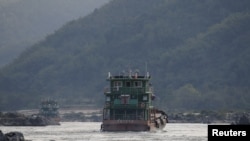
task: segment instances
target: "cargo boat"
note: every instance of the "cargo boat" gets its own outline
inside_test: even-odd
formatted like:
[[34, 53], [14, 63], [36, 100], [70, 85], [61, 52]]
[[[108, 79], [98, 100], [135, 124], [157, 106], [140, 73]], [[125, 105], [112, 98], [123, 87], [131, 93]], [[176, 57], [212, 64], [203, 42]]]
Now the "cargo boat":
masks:
[[154, 107], [152, 102], [155, 98], [154, 91], [153, 93], [153, 88], [150, 82], [151, 77], [148, 72], [144, 75], [141, 75], [137, 72], [134, 73], [130, 71], [126, 76], [126, 74], [113, 76], [109, 72], [108, 74], [107, 81], [109, 81], [109, 86], [104, 89], [105, 100], [105, 104], [103, 108], [103, 117], [101, 127], [101, 131], [151, 131], [160, 130], [164, 128], [168, 122], [168, 117], [165, 112]]
[[45, 99], [47, 100], [42, 100], [40, 104], [40, 107], [38, 115], [45, 118], [47, 120], [47, 124], [50, 125], [60, 125], [60, 121], [61, 119], [59, 113], [59, 105], [57, 101], [52, 99]]

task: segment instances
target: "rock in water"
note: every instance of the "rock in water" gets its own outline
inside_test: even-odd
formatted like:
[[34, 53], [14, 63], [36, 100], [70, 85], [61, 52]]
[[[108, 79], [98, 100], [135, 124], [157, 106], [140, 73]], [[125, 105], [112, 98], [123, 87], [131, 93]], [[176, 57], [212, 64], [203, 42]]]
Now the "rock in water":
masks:
[[5, 136], [0, 129], [0, 141], [6, 141], [6, 137]]
[[0, 129], [0, 141], [25, 141], [23, 134], [24, 133], [18, 132], [10, 132], [5, 134], [4, 135]]
[[6, 133], [5, 136], [7, 139], [7, 141], [25, 141], [23, 134], [20, 132], [8, 132], [10, 133]]
[[239, 118], [239, 120], [237, 124], [240, 125], [250, 125], [250, 119], [247, 117], [249, 116], [243, 115]]

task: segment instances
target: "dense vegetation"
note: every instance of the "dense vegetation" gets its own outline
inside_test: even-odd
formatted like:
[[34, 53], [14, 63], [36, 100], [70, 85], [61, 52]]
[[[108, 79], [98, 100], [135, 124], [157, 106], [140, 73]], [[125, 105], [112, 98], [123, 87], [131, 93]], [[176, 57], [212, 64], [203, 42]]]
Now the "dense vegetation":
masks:
[[105, 3], [110, 0], [75, 0], [71, 1], [67, 0], [1, 0], [0, 3], [0, 52], [0, 67], [1, 67], [9, 62], [14, 58], [21, 52], [30, 45], [42, 39], [47, 35], [53, 33], [57, 29], [66, 23], [74, 19], [77, 19], [86, 15], [93, 11]]
[[115, 0], [81, 19], [72, 21], [55, 32], [22, 53], [20, 57], [0, 71], [0, 109], [34, 108], [40, 100], [46, 97], [56, 98], [61, 104], [76, 105], [80, 104], [102, 106], [103, 94], [103, 87], [107, 85], [105, 79], [108, 72], [115, 74], [130, 68], [139, 69], [140, 73], [144, 73], [146, 63], [151, 75], [157, 98], [154, 104], [168, 111], [177, 110], [248, 110], [250, 106], [250, 81], [248, 73], [250, 69], [250, 39], [250, 0], [237, 1], [233, 0], [191, 0], [187, 1], [179, 0]]

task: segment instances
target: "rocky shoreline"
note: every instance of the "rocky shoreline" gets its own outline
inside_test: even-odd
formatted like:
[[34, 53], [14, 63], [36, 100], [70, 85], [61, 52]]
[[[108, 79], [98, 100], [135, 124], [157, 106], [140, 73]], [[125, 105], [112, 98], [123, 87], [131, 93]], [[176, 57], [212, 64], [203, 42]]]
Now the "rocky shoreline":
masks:
[[5, 126], [39, 126], [56, 125], [60, 125], [60, 123], [49, 119], [42, 116], [36, 115], [30, 115], [28, 116], [20, 113], [14, 112], [8, 112], [6, 113], [0, 113], [0, 125]]
[[211, 123], [220, 124], [245, 124], [250, 125], [250, 113], [246, 112], [221, 112], [205, 111], [201, 111], [203, 112], [199, 112], [195, 113], [194, 112], [186, 113], [172, 113], [168, 115], [169, 121], [169, 123], [200, 123], [213, 124]]
[[[72, 109], [68, 111], [61, 111], [60, 117], [60, 121], [56, 121], [50, 120], [44, 117], [34, 114], [27, 114], [15, 112], [9, 112], [1, 113], [0, 111], [0, 126], [39, 126], [56, 125], [60, 125], [60, 122], [69, 122], [73, 121], [76, 122], [101, 122], [102, 120], [102, 114], [97, 110], [74, 110]], [[205, 111], [201, 111], [203, 112], [199, 112], [195, 113], [196, 112], [170, 113], [168, 115], [169, 123], [208, 123], [208, 124], [212, 123], [233, 124], [250, 124], [250, 113], [248, 112], [221, 112]]]

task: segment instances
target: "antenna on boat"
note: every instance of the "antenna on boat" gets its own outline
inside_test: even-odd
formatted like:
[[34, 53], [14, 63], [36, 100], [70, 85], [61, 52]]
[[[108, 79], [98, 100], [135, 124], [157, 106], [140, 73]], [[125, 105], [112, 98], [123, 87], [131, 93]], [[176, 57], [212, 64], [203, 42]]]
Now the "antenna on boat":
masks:
[[135, 74], [135, 78], [137, 78], [139, 74], [139, 69], [136, 69], [135, 72], [134, 76]]
[[128, 75], [131, 79], [132, 73], [131, 67], [129, 62], [128, 67]]
[[145, 62], [145, 77], [146, 77], [148, 72], [147, 71], [147, 62]]
[[132, 71], [133, 70], [129, 69], [129, 77], [133, 76], [132, 75]]
[[108, 73], [108, 78], [112, 77], [111, 76], [111, 73], [109, 71]]
[[146, 77], [147, 78], [151, 77], [150, 76], [148, 71]]

